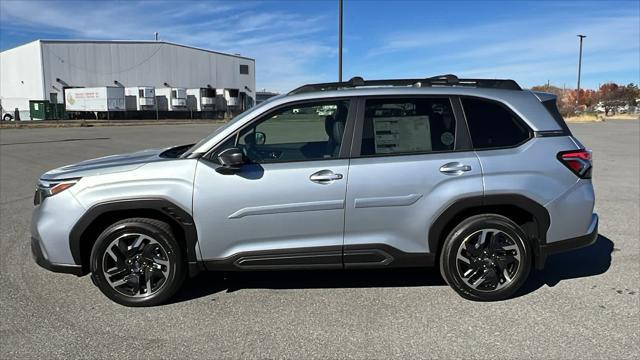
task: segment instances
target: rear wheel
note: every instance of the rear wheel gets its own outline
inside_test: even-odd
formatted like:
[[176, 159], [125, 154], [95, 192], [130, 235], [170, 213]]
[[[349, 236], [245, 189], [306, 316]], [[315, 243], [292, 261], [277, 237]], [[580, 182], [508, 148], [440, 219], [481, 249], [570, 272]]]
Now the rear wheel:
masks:
[[501, 300], [509, 297], [517, 291], [527, 279], [531, 266], [531, 254], [525, 234], [519, 226], [504, 216], [493, 214], [473, 216], [465, 220], [453, 229], [446, 239], [441, 253], [440, 266], [442, 275], [450, 286], [462, 296], [468, 299], [482, 301], [488, 301]]
[[10, 121], [14, 118], [9, 114], [5, 114], [3, 117], [3, 120], [6, 121]]
[[138, 218], [121, 220], [105, 229], [96, 241], [92, 250], [90, 263], [92, 275], [96, 284], [105, 295], [114, 301], [126, 306], [150, 306], [159, 304], [169, 299], [178, 290], [182, 283], [185, 275], [185, 267], [181, 249], [168, 224], [154, 219]]

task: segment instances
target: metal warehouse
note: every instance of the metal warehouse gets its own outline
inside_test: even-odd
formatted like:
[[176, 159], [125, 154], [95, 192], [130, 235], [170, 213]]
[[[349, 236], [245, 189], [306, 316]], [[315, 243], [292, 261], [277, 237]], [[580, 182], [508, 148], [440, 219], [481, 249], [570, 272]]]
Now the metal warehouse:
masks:
[[[221, 99], [227, 105], [238, 111], [255, 105], [255, 59], [207, 50], [163, 41], [86, 41], [64, 40], [37, 40], [0, 53], [0, 99], [3, 110], [12, 113], [17, 107], [22, 118], [29, 118], [29, 102], [36, 100], [64, 105], [67, 90], [73, 88], [84, 88], [117, 87], [126, 89], [126, 94], [150, 94], [155, 98], [159, 93], [186, 97], [182, 102], [170, 100], [166, 110], [170, 111], [187, 107], [186, 98], [195, 94], [213, 93], [214, 104], [210, 98], [192, 102], [196, 110], [219, 103]], [[133, 107], [138, 110], [146, 104], [142, 100]]]

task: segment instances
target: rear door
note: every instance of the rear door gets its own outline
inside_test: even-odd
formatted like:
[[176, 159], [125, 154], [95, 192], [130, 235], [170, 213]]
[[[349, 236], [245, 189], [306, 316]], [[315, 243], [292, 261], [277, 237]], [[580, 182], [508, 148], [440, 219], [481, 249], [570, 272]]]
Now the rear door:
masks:
[[346, 200], [344, 253], [343, 260], [346, 267], [381, 265], [411, 266], [418, 265], [429, 265], [433, 260], [435, 249], [430, 246], [427, 236], [431, 222], [450, 204], [461, 197], [482, 196], [483, 188], [480, 164], [477, 157], [471, 148], [466, 126], [462, 117], [458, 97], [437, 96], [433, 97], [414, 96], [410, 97], [373, 97], [360, 100], [352, 151]]

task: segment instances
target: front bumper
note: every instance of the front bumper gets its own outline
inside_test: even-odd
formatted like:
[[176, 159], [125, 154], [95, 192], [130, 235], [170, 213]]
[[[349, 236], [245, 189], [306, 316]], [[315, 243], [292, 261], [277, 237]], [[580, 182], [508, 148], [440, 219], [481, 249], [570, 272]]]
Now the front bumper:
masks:
[[73, 274], [79, 276], [85, 275], [81, 265], [63, 264], [58, 264], [50, 262], [44, 254], [42, 248], [38, 239], [31, 237], [31, 249], [32, 255], [36, 263], [40, 266], [48, 270], [55, 272]]
[[597, 240], [598, 234], [598, 225], [599, 219], [596, 213], [592, 214], [592, 219], [587, 234], [577, 237], [554, 242], [549, 244], [542, 244], [538, 245], [538, 251], [535, 263], [536, 269], [540, 270], [544, 268], [547, 256], [557, 253], [573, 250], [591, 245]]

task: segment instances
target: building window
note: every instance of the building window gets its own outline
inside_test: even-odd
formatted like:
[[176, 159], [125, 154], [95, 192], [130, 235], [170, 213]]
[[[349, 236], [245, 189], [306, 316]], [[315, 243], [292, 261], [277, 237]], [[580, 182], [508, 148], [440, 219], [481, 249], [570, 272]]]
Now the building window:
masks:
[[241, 63], [240, 68], [240, 74], [243, 74], [248, 75], [249, 73], [249, 66], [247, 65], [242, 65]]

